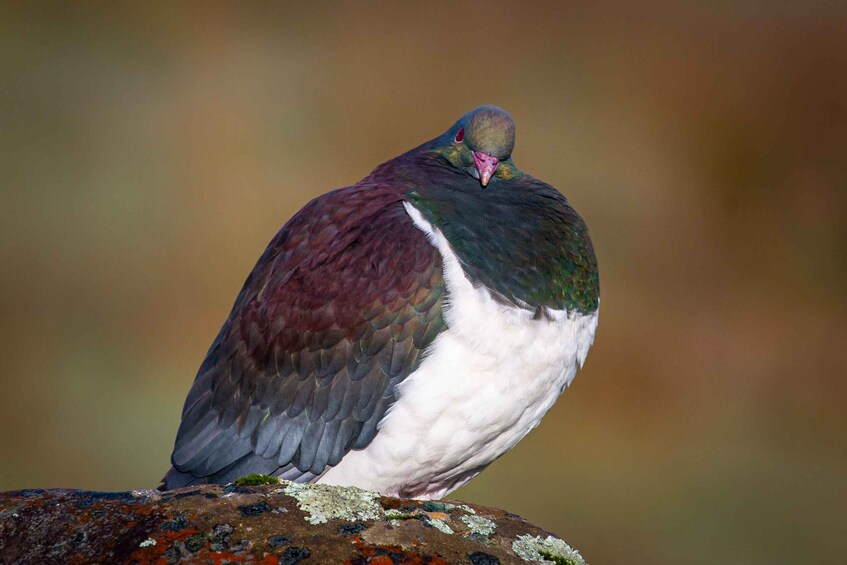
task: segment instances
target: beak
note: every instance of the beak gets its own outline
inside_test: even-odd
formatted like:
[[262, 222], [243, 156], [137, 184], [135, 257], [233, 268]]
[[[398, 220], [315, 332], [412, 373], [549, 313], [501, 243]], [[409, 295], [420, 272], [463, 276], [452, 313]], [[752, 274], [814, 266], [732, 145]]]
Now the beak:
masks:
[[496, 170], [500, 160], [484, 153], [473, 151], [472, 153], [475, 166], [479, 174], [479, 179], [483, 187], [486, 187]]

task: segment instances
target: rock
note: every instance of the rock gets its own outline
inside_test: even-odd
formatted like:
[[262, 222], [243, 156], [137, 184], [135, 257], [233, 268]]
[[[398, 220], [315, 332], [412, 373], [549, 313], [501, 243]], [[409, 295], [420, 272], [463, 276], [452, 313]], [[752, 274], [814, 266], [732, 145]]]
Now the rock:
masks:
[[23, 490], [0, 494], [0, 565], [27, 563], [243, 563], [279, 564], [314, 563], [386, 564], [409, 563], [484, 565], [533, 562], [584, 565], [582, 557], [566, 543], [517, 516], [501, 510], [459, 503], [396, 499], [355, 488], [282, 482], [273, 486], [206, 485], [165, 492], [150, 490], [111, 493], [70, 490]]

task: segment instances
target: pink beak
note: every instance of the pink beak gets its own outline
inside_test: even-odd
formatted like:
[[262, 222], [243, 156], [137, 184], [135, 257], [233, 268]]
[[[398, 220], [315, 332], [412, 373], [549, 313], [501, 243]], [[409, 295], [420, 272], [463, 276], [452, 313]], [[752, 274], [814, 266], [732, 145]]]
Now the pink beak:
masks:
[[475, 166], [479, 174], [479, 179], [483, 187], [486, 187], [496, 170], [500, 160], [484, 153], [473, 151], [472, 153]]

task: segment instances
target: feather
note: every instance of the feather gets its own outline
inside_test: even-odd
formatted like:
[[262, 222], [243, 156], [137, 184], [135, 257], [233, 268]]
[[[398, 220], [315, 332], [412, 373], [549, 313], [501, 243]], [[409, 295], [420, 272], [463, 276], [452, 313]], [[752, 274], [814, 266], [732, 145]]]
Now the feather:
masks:
[[329, 461], [334, 443], [341, 426], [341, 421], [337, 420], [332, 420], [326, 423], [318, 446], [315, 453], [315, 457], [309, 470], [316, 474], [320, 474], [325, 468]]
[[290, 425], [290, 421], [285, 414], [270, 417], [259, 426], [256, 432], [254, 451], [257, 455], [266, 458], [275, 458], [280, 448], [279, 440], [287, 426]]
[[286, 410], [286, 412], [290, 417], [294, 417], [302, 413], [314, 394], [316, 383], [313, 378], [299, 384], [293, 399], [290, 400]]
[[381, 396], [381, 391], [384, 390], [387, 380], [385, 374], [376, 367], [369, 376], [362, 381], [363, 384], [355, 410], [356, 419], [360, 421], [364, 421], [372, 416], [375, 407], [377, 402]]
[[299, 448], [308, 423], [306, 419], [301, 416], [290, 421], [288, 425], [285, 429], [285, 435], [279, 439], [279, 449], [277, 457], [277, 462], [280, 466], [285, 465], [292, 461], [296, 453]]
[[328, 464], [333, 466], [338, 464], [349, 449], [352, 438], [357, 435], [362, 426], [362, 424], [351, 418], [343, 420], [335, 437], [331, 452], [328, 459]]
[[334, 379], [330, 386], [329, 395], [327, 401], [326, 407], [323, 413], [323, 418], [328, 421], [336, 418], [340, 411], [349, 385], [349, 378], [345, 375], [339, 375], [338, 378]]
[[319, 381], [305, 408], [305, 414], [310, 421], [314, 421], [325, 416], [327, 410], [329, 398], [331, 391], [331, 382], [324, 382], [322, 385]]
[[321, 418], [316, 421], [310, 422], [303, 436], [300, 446], [300, 450], [299, 461], [295, 462], [297, 466], [300, 470], [307, 471], [311, 468], [315, 461], [317, 452], [326, 423]]

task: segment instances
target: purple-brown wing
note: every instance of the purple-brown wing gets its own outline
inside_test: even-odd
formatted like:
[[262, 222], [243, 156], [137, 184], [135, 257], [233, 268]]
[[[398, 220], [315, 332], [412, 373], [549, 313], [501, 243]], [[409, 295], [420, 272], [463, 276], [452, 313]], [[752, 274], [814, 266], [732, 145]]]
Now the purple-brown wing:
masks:
[[165, 478], [165, 489], [203, 482], [225, 483], [247, 473], [259, 472], [302, 481], [312, 480], [340, 460], [349, 450], [367, 447], [377, 432], [377, 424], [396, 399], [396, 386], [418, 367], [423, 353], [445, 326], [441, 311], [444, 291], [441, 256], [408, 218], [396, 189], [370, 185], [340, 189], [312, 201], [281, 229], [251, 272], [227, 320], [205, 358], [187, 398], [172, 458], [173, 468]]

